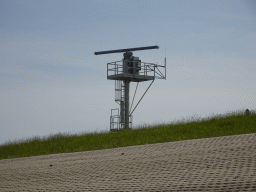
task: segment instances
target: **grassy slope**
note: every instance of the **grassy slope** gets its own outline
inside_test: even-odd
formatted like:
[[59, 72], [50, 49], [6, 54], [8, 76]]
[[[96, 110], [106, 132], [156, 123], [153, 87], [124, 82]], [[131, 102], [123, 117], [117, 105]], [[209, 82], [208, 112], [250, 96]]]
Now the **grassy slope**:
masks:
[[223, 116], [215, 116], [206, 120], [187, 122], [189, 123], [167, 124], [159, 125], [152, 127], [145, 127], [137, 129], [120, 131], [119, 132], [99, 133], [95, 133], [80, 135], [57, 134], [44, 139], [38, 138], [34, 138], [29, 140], [11, 143], [0, 146], [0, 159], [4, 159], [42, 155], [73, 152], [94, 150], [114, 148], [121, 147], [147, 144], [167, 142], [194, 139], [214, 137], [252, 133], [256, 133], [256, 114], [254, 114], [247, 116], [240, 114], [231, 114]]

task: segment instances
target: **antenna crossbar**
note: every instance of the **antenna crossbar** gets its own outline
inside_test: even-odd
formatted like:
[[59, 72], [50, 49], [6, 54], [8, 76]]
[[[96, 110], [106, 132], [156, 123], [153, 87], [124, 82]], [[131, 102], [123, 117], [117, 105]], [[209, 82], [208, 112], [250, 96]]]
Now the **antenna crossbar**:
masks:
[[120, 49], [116, 50], [102, 51], [93, 53], [96, 55], [105, 54], [115, 53], [122, 52], [137, 51], [142, 50], [155, 49], [159, 49], [159, 46], [148, 46], [146, 47], [140, 47], [134, 48]]

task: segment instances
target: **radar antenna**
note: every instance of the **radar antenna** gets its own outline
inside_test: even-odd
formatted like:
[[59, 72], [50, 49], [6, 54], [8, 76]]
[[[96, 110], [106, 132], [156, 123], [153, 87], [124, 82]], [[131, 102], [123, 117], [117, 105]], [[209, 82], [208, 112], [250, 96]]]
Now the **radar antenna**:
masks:
[[159, 49], [159, 46], [148, 46], [146, 47], [140, 47], [134, 48], [120, 49], [116, 50], [102, 51], [93, 53], [96, 55], [105, 54], [115, 53], [124, 52], [137, 51], [142, 50], [155, 49]]

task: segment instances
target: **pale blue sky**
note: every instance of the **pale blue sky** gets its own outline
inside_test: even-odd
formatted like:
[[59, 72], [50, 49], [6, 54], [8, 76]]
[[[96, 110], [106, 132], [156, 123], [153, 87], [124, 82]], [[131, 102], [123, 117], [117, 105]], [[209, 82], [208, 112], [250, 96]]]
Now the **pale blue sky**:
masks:
[[[60, 132], [78, 133], [84, 131], [89, 132], [109, 129], [109, 122], [110, 110], [118, 107], [114, 100], [114, 81], [107, 80], [106, 73], [107, 63], [123, 59], [121, 53], [95, 56], [93, 52], [98, 51], [155, 45], [159, 45], [161, 49], [134, 52], [134, 56], [139, 56], [142, 61], [163, 64], [166, 44], [167, 66], [167, 80], [156, 80], [133, 114], [133, 125], [175, 121], [184, 117], [199, 116], [203, 117], [213, 114], [225, 113], [231, 111], [249, 108], [256, 110], [256, 79], [255, 75], [256, 67], [256, 1], [178, 1], [163, 0], [155, 1], [145, 0], [128, 1], [118, 0], [69, 1], [59, 0], [42, 1], [26, 0], [0, 0], [0, 144], [10, 140], [22, 139], [34, 136], [43, 136]], [[139, 83], [139, 89], [135, 100], [138, 101], [150, 82]], [[131, 98], [137, 83], [131, 83]]]

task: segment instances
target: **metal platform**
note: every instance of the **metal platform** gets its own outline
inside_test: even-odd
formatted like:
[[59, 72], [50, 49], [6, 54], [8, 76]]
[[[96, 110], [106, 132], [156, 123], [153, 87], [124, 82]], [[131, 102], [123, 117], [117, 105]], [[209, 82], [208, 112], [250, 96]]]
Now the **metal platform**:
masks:
[[107, 79], [112, 80], [127, 80], [135, 82], [139, 82], [153, 80], [155, 79], [155, 76], [138, 75], [129, 74], [125, 73], [121, 73], [119, 74], [113, 75], [109, 75], [108, 74]]

